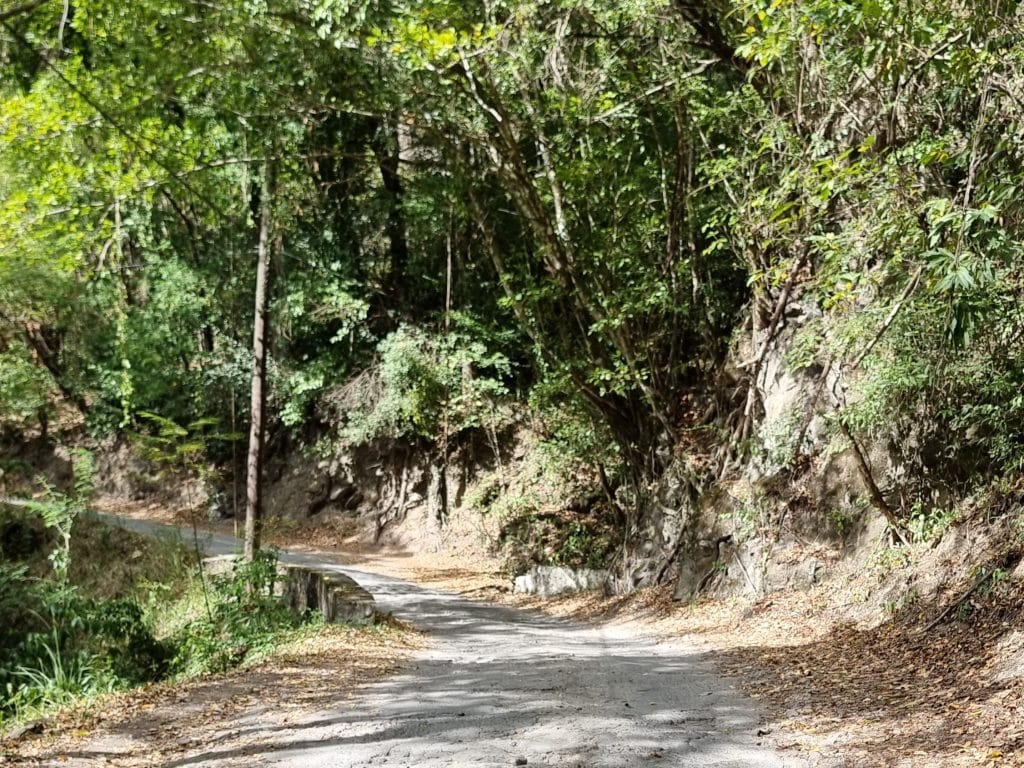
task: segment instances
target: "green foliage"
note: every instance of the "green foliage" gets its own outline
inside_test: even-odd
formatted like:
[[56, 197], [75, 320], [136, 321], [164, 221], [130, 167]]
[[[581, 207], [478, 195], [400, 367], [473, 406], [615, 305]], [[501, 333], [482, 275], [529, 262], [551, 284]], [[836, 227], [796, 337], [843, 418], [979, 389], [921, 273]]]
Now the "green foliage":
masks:
[[49, 401], [54, 389], [52, 380], [46, 371], [33, 362], [25, 343], [15, 342], [0, 352], [0, 428], [7, 427], [21, 428], [38, 420], [49, 408]]
[[578, 519], [570, 519], [562, 515], [540, 512], [535, 509], [509, 518], [502, 527], [501, 542], [505, 551], [504, 571], [511, 576], [519, 575], [535, 564], [567, 566], [573, 568], [604, 568], [615, 544], [615, 537], [612, 525], [598, 514]]
[[379, 364], [370, 374], [356, 380], [344, 397], [347, 423], [343, 433], [344, 439], [351, 444], [363, 443], [379, 437], [440, 437], [443, 428], [454, 434], [462, 430], [496, 424], [500, 419], [500, 407], [508, 394], [507, 382], [512, 373], [511, 363], [503, 354], [490, 350], [473, 332], [474, 328], [457, 320], [451, 333], [433, 335], [415, 328], [403, 327], [386, 337], [378, 346]]
[[0, 647], [0, 690], [5, 691], [3, 715], [24, 715], [66, 705], [75, 699], [159, 678], [167, 668], [167, 650], [152, 635], [137, 604], [129, 599], [97, 600], [85, 596], [76, 587], [52, 581], [27, 579], [25, 566], [0, 564], [0, 583], [4, 597], [0, 612], [9, 622]]
[[[245, 421], [259, 169], [272, 157], [281, 175], [274, 206], [270, 360], [272, 425], [309, 438], [337, 425], [349, 444], [387, 437], [423, 441], [506, 422], [512, 400], [530, 391], [525, 418], [559, 452], [610, 469], [613, 481], [650, 489], [688, 432], [693, 410], [714, 412], [724, 453], [746, 450], [758, 409], [736, 405], [747, 385], [721, 374], [729, 338], [763, 327], [783, 288], [822, 314], [793, 340], [789, 363], [795, 371], [828, 364], [850, 384], [843, 420], [854, 433], [897, 446], [919, 484], [942, 483], [959, 493], [984, 476], [1017, 474], [1024, 466], [1024, 323], [1020, 310], [1023, 146], [1020, 103], [1024, 24], [1009, 4], [740, 0], [700, 5], [649, 0], [621, 3], [282, 2], [276, 5], [227, 0], [187, 13], [167, 1], [86, 0], [62, 23], [55, 3], [34, 5], [0, 33], [0, 423], [23, 432], [57, 405], [84, 409], [94, 433], [131, 428], [163, 438], [146, 413], [186, 426], [210, 419], [240, 431]], [[772, 460], [784, 465], [793, 446], [778, 439]]]
[[757, 534], [769, 534], [768, 527], [770, 520], [769, 507], [770, 501], [762, 490], [756, 490], [742, 498], [735, 498], [732, 514], [735, 529], [742, 537], [750, 537]]
[[608, 526], [595, 525], [593, 521], [576, 520], [571, 522], [563, 532], [563, 539], [561, 545], [551, 557], [551, 563], [573, 567], [594, 568], [603, 568], [613, 548], [612, 533]]
[[[367, 318], [371, 305], [347, 276], [342, 265], [337, 259], [327, 259], [321, 268], [293, 276], [283, 295], [275, 303], [275, 311], [282, 335], [288, 338], [288, 352], [276, 361], [272, 373], [271, 405], [276, 408], [282, 425], [299, 433], [316, 418], [316, 406], [320, 397], [349, 372], [354, 357], [375, 340], [368, 328]], [[325, 255], [321, 249], [333, 247], [334, 236], [329, 230], [321, 234], [321, 243], [303, 242], [302, 247], [315, 261]]]
[[805, 370], [816, 364], [824, 341], [822, 323], [818, 322], [811, 322], [804, 326], [795, 334], [787, 354], [787, 365], [792, 371], [797, 372]]
[[568, 377], [548, 374], [531, 389], [528, 401], [529, 410], [533, 420], [532, 426], [540, 433], [542, 439], [538, 447], [538, 456], [545, 466], [556, 472], [576, 462], [583, 462], [591, 466], [619, 468], [623, 456], [606, 424], [594, 419], [584, 398], [575, 392]]
[[881, 549], [872, 557], [871, 568], [878, 581], [882, 582], [894, 572], [906, 567], [912, 562], [912, 556], [906, 547], [886, 547]]
[[42, 645], [45, 657], [31, 666], [18, 666], [14, 676], [16, 682], [8, 685], [8, 695], [15, 709], [22, 708], [43, 711], [55, 709], [68, 704], [79, 698], [104, 692], [104, 682], [93, 667], [91, 657], [78, 656], [66, 660], [62, 654], [56, 641], [53, 645]]
[[210, 577], [205, 584], [197, 582], [191, 593], [185, 596], [178, 627], [169, 635], [168, 643], [176, 650], [170, 664], [172, 672], [180, 676], [191, 676], [222, 671], [238, 665], [278, 644], [288, 633], [310, 617], [301, 619], [293, 614], [274, 593], [278, 579], [276, 554], [262, 549], [251, 563], [238, 562], [229, 574]]
[[[746, 233], [728, 232], [733, 243], [741, 237], [751, 257], [749, 271], [754, 285], [772, 286], [805, 247], [814, 272], [798, 283], [803, 301], [815, 302], [825, 315], [794, 341], [790, 363], [799, 369], [820, 358], [857, 363], [842, 419], [856, 434], [892, 446], [906, 472], [906, 496], [920, 495], [930, 483], [961, 495], [986, 476], [1018, 472], [1022, 447], [1019, 417], [1021, 378], [1020, 340], [1020, 141], [1009, 139], [1021, 122], [1018, 106], [992, 83], [998, 79], [1018, 80], [1024, 35], [1020, 21], [1003, 7], [895, 3], [841, 4], [825, 1], [793, 5], [757, 1], [733, 4], [733, 22], [722, 22], [757, 98], [743, 106], [747, 119], [739, 152], [719, 167], [719, 178], [731, 187]], [[853, 105], [845, 118], [833, 113], [836, 104]], [[902, 511], [916, 521], [917, 510]]]
[[73, 491], [70, 495], [62, 493], [41, 479], [41, 483], [44, 487], [44, 498], [40, 500], [27, 500], [23, 505], [30, 511], [36, 513], [47, 527], [52, 529], [58, 534], [58, 540], [49, 556], [57, 582], [63, 586], [67, 586], [70, 563], [72, 529], [76, 520], [85, 510], [92, 495], [95, 470], [92, 454], [83, 449], [72, 449]]
[[1016, 343], [1011, 342], [1022, 328], [1010, 295], [998, 296], [989, 311], [974, 326], [983, 334], [978, 342], [953, 351], [947, 346], [941, 321], [946, 309], [934, 306], [908, 308], [890, 331], [878, 354], [865, 361], [866, 375], [859, 384], [857, 401], [844, 412], [848, 423], [860, 432], [888, 436], [898, 445], [915, 444], [926, 449], [910, 460], [925, 463], [933, 470], [941, 469], [951, 483], [964, 485], [974, 473], [1016, 474], [1023, 465], [1024, 437], [1020, 420], [1024, 413], [1022, 362]]
[[[721, 190], [703, 184], [700, 194], [691, 194], [698, 170], [686, 158], [707, 157], [703, 147], [692, 156], [687, 142], [721, 138], [723, 99], [682, 73], [693, 61], [666, 5], [646, 2], [632, 5], [595, 4], [582, 14], [561, 7], [516, 5], [496, 18], [467, 8], [453, 14], [427, 5], [419, 15], [397, 18], [390, 29], [374, 31], [372, 39], [416, 73], [421, 99], [446, 94], [443, 130], [463, 143], [443, 147], [470, 204], [466, 215], [478, 226], [506, 295], [502, 302], [532, 340], [543, 374], [565, 382], [585, 401], [591, 417], [645, 472], [662, 433], [674, 438], [678, 399], [671, 394], [690, 375], [721, 353], [722, 331], [744, 295], [736, 251], [719, 238], [720, 249], [711, 256], [697, 222], [714, 219]], [[643, 75], [633, 63], [660, 49], [665, 58]], [[614, 28], [622, 32], [614, 44], [605, 31]], [[564, 31], [554, 41], [547, 31], [555, 27]]]
[[546, 496], [535, 489], [513, 489], [496, 473], [483, 479], [471, 494], [467, 495], [466, 506], [483, 515], [492, 516], [503, 523], [522, 517], [531, 517], [544, 503]]
[[928, 508], [921, 502], [917, 500], [912, 507], [908, 517], [907, 528], [915, 541], [932, 541], [942, 536], [943, 532], [956, 520], [957, 510], [952, 507], [947, 508], [935, 507]]
[[203, 581], [193, 577], [184, 592], [179, 592], [174, 574], [164, 574], [161, 581], [141, 584], [136, 596], [98, 599], [87, 596], [80, 588], [47, 579], [29, 578], [27, 566], [0, 561], [0, 690], [5, 694], [0, 716], [30, 717], [96, 694], [162, 679], [170, 674], [186, 677], [224, 670], [264, 653], [287, 639], [294, 628], [311, 619], [294, 617], [275, 594], [277, 575], [276, 555], [263, 551], [252, 564], [241, 564], [230, 574]]
[[854, 510], [842, 509], [833, 508], [829, 510], [828, 517], [836, 532], [840, 537], [844, 537], [852, 528], [856, 522], [857, 516]]
[[[94, 467], [91, 455], [84, 450], [72, 450], [74, 480], [72, 492], [67, 495], [44, 483], [44, 498], [24, 504], [26, 512], [36, 515], [53, 532], [54, 544], [49, 556], [53, 577], [41, 579], [29, 578], [27, 564], [0, 561], [0, 613], [5, 631], [0, 634], [0, 689], [6, 692], [2, 715], [46, 711], [82, 697], [159, 678], [166, 668], [166, 649], [153, 638], [139, 607], [132, 599], [92, 599], [70, 582], [72, 538], [76, 522], [85, 511], [93, 489]], [[5, 521], [6, 528], [26, 525], [16, 519]], [[32, 551], [15, 551], [4, 556], [32, 556]]]
[[40, 601], [39, 586], [36, 582], [27, 579], [27, 566], [5, 561], [0, 562], [0, 632], [0, 665], [9, 675], [13, 667], [11, 650], [17, 646], [26, 630], [36, 625], [39, 620], [33, 609]]
[[208, 474], [207, 461], [224, 453], [223, 447], [243, 439], [241, 434], [221, 431], [217, 420], [212, 418], [199, 419], [183, 426], [170, 419], [154, 413], [144, 412], [138, 414], [139, 420], [148, 427], [148, 431], [141, 431], [133, 435], [145, 458], [154, 463], [175, 469], [204, 475]]

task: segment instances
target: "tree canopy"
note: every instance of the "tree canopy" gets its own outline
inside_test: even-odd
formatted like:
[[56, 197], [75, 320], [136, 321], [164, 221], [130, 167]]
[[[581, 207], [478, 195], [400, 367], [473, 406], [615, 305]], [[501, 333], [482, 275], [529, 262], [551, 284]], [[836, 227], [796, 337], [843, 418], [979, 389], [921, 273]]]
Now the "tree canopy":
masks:
[[[79, 410], [96, 433], [131, 428], [148, 411], [183, 422], [206, 418], [244, 428], [262, 196], [273, 190], [269, 359], [271, 429], [315, 436], [339, 387], [363, 393], [346, 415], [350, 440], [388, 434], [440, 440], [440, 430], [478, 428], [502, 401], [518, 401], [562, 431], [573, 451], [638, 489], [657, 477], [693, 430], [712, 430], [726, 458], [743, 454], [761, 413], [756, 381], [788, 301], [797, 295], [820, 315], [800, 340], [808, 365], [824, 361], [858, 373], [842, 422], [854, 434], [927, 428], [946, 431], [949, 466], [969, 454], [991, 474], [1020, 468], [1023, 408], [1020, 303], [1022, 20], [1014, 3], [868, 0], [631, 0], [360, 3], [343, 0], [139, 0], [44, 0], [4, 5], [0, 20], [0, 417], [9, 430], [45, 427], [58, 400]], [[738, 373], [722, 365], [743, 333], [758, 341]], [[263, 184], [272, 166], [279, 182]]]

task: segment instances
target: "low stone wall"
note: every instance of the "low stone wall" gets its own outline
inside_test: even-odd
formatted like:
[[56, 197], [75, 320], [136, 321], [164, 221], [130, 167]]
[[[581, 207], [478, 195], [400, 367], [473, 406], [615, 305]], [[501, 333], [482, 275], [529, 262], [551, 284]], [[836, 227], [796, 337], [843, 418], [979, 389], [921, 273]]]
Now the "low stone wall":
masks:
[[569, 592], [583, 591], [604, 588], [609, 580], [608, 571], [588, 569], [574, 569], [556, 566], [534, 566], [530, 571], [515, 578], [514, 592], [533, 594], [543, 597], [550, 597]]
[[[278, 569], [281, 576], [275, 591], [293, 612], [300, 615], [310, 610], [319, 612], [327, 623], [342, 623], [364, 625], [373, 623], [376, 616], [376, 608], [373, 596], [353, 579], [342, 573], [321, 567], [279, 563]], [[211, 575], [223, 575], [231, 573], [240, 558], [235, 555], [223, 555], [203, 559], [203, 570]]]
[[371, 594], [350, 577], [338, 572], [301, 566], [287, 565], [283, 586], [283, 596], [291, 609], [300, 614], [311, 609], [320, 612], [327, 623], [371, 624], [375, 616], [375, 602]]

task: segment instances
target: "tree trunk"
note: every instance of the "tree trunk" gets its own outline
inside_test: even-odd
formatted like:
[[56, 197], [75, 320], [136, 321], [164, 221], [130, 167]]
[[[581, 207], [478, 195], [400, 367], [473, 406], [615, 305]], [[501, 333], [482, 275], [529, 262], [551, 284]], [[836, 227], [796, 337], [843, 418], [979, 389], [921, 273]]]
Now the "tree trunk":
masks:
[[388, 209], [386, 231], [389, 243], [390, 269], [384, 285], [384, 299], [392, 309], [404, 301], [407, 262], [409, 257], [404, 210], [404, 188], [399, 169], [400, 163], [400, 138], [398, 132], [398, 115], [393, 115], [381, 123], [372, 145], [380, 173], [382, 184], [387, 196]]
[[50, 373], [58, 389], [65, 400], [76, 407], [83, 415], [87, 412], [88, 404], [85, 398], [75, 390], [66, 380], [64, 367], [61, 357], [64, 340], [64, 332], [54, 327], [29, 322], [23, 326], [24, 339], [39, 361]]
[[244, 555], [246, 561], [252, 561], [260, 545], [261, 509], [261, 474], [263, 453], [266, 364], [268, 267], [272, 225], [272, 208], [275, 191], [276, 168], [272, 162], [268, 162], [264, 170], [264, 178], [260, 204], [260, 224], [257, 247], [257, 272], [256, 277], [253, 327], [250, 432], [247, 462], [246, 497], [246, 513]]

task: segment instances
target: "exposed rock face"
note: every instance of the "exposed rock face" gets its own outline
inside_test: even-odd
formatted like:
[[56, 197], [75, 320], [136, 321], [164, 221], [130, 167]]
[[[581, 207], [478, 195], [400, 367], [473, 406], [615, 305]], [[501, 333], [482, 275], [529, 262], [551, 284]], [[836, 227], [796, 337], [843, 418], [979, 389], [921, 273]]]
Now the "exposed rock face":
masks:
[[[618, 487], [608, 506], [628, 511], [626, 530], [616, 531], [615, 544], [624, 543], [609, 565], [609, 574], [582, 581], [565, 568], [546, 573], [535, 570], [517, 579], [517, 590], [540, 594], [603, 587], [619, 595], [658, 584], [675, 583], [675, 597], [686, 601], [700, 594], [741, 595], [755, 599], [782, 588], [808, 586], [825, 576], [835, 559], [819, 549], [835, 553], [869, 508], [859, 466], [841, 440], [834, 440], [828, 419], [845, 403], [848, 371], [818, 353], [824, 333], [821, 311], [794, 298], [765, 349], [766, 329], [754, 329], [736, 345], [724, 367], [732, 399], [718, 404], [715, 423], [690, 448], [664, 444], [658, 454], [662, 466], [668, 466], [644, 488]], [[443, 461], [436, 447], [427, 442], [379, 439], [318, 461], [295, 451], [270, 462], [264, 503], [269, 515], [322, 521], [340, 538], [357, 546], [394, 545], [413, 552], [440, 551], [449, 547], [463, 532], [452, 528], [464, 496], [472, 502], [478, 491], [518, 498], [515, 516], [502, 518], [502, 511], [486, 520], [475, 504], [466, 505], [473, 519], [472, 546], [496, 551], [510, 541], [508, 557], [517, 571], [540, 558], [510, 559], [533, 539], [505, 535], [521, 519], [536, 531], [539, 509], [546, 502], [555, 510], [576, 512], [567, 499], [537, 501], [529, 484], [519, 487], [507, 479], [517, 477], [508, 463], [525, 459], [527, 442], [510, 438], [507, 457], [500, 461], [494, 441], [468, 439]], [[884, 441], [864, 441], [861, 446], [875, 478], [883, 487], [900, 473], [914, 475], [915, 468], [901, 466]], [[148, 477], [130, 456], [114, 456], [131, 471], [116, 473], [102, 472], [126, 481], [113, 489], [124, 496], [140, 493], [138, 484]], [[738, 430], [737, 416], [753, 427], [741, 462], [724, 462], [723, 448]], [[753, 375], [756, 391], [749, 423], [745, 421], [746, 384]], [[482, 482], [498, 467], [502, 480]], [[904, 449], [904, 454], [921, 454], [916, 445]], [[488, 501], [486, 509], [502, 508]]]
[[[201, 510], [209, 512], [217, 503], [216, 494], [210, 483], [199, 477], [149, 461], [126, 439], [117, 439], [98, 446], [94, 451], [96, 466], [95, 480], [97, 490], [116, 498], [135, 501], [146, 500], [158, 500], [178, 509]], [[221, 514], [212, 514], [211, 518], [221, 517]], [[57, 455], [60, 449], [55, 449], [53, 454]]]
[[268, 482], [264, 499], [265, 508], [276, 515], [298, 519], [341, 519], [357, 521], [372, 544], [389, 541], [408, 516], [437, 537], [449, 512], [459, 505], [470, 477], [487, 467], [491, 457], [488, 450], [476, 448], [481, 455], [475, 455], [473, 447], [461, 454], [450, 455], [447, 467], [443, 466], [437, 450], [425, 442], [380, 439], [354, 448], [339, 451], [334, 457], [315, 462], [296, 452], [278, 460], [268, 470]]
[[688, 601], [695, 598], [711, 581], [720, 571], [722, 560], [722, 541], [711, 541], [703, 539], [688, 548], [677, 565], [678, 575], [673, 596], [676, 600]]
[[240, 559], [238, 555], [231, 554], [203, 557], [202, 564], [202, 570], [208, 576], [226, 576], [232, 574]]
[[[742, 470], [743, 476], [752, 481], [782, 472], [795, 456], [815, 454], [827, 439], [824, 416], [834, 407], [836, 394], [841, 387], [839, 372], [832, 364], [821, 365], [817, 361], [793, 359], [800, 333], [807, 325], [820, 319], [822, 313], [815, 307], [797, 302], [791, 302], [776, 336], [769, 344], [756, 380], [757, 398], [762, 414], [755, 437], [750, 459]], [[743, 352], [753, 358], [758, 354], [764, 342], [764, 330], [754, 333], [748, 349]]]
[[557, 566], [534, 566], [528, 573], [515, 577], [514, 591], [520, 593], [536, 594], [542, 597], [551, 597], [566, 593], [604, 588], [609, 580], [609, 572], [603, 570], [585, 569], [574, 569]]
[[[849, 531], [855, 528], [868, 505], [859, 500], [865, 490], [850, 452], [835, 452], [827, 426], [828, 416], [843, 404], [845, 382], [840, 367], [801, 351], [800, 331], [821, 318], [819, 310], [796, 301], [788, 307], [778, 332], [769, 344], [755, 378], [757, 427], [744, 463], [708, 485], [691, 505], [681, 507], [684, 514], [671, 566], [676, 573], [675, 599], [690, 600], [699, 594], [742, 595], [752, 599], [786, 588], [807, 588], [824, 576], [834, 560], [806, 556], [806, 551], [820, 547], [834, 552]], [[734, 360], [757, 360], [765, 338], [763, 329], [755, 332], [734, 353]], [[879, 474], [892, 471], [888, 455], [870, 445]], [[734, 365], [738, 375], [742, 366]]]
[[662, 583], [677, 554], [691, 550], [703, 525], [697, 520], [701, 516], [702, 474], [689, 465], [684, 456], [674, 462], [656, 484], [639, 502], [639, 511], [624, 539], [626, 543], [615, 564], [609, 584], [611, 591], [617, 594], [625, 594], [637, 589]]

